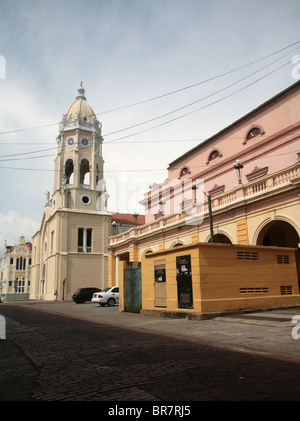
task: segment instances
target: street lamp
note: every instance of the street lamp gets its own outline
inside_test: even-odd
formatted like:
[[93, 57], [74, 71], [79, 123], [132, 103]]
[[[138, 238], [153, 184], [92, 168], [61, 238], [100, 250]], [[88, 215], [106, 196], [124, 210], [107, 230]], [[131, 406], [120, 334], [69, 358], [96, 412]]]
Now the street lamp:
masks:
[[212, 212], [211, 201], [211, 195], [207, 194], [204, 191], [204, 193], [207, 197], [208, 201], [209, 217], [210, 225], [210, 229], [211, 243], [215, 242], [214, 241], [213, 226]]
[[236, 170], [238, 179], [238, 184], [242, 184], [241, 171], [242, 173], [243, 166], [241, 162], [239, 161], [241, 160], [236, 160], [236, 161], [233, 166]]
[[[207, 194], [208, 193], [203, 192], [206, 196], [208, 201], [209, 219], [210, 225], [210, 229], [211, 243], [215, 242], [214, 241], [213, 226], [212, 208], [211, 203], [211, 195]], [[193, 183], [192, 188], [192, 190], [195, 190], [199, 188], [196, 185], [196, 183]], [[196, 202], [196, 193], [195, 195], [195, 204]]]
[[137, 212], [133, 214], [135, 222], [135, 226], [137, 226], [137, 224], [138, 226], [137, 221], [139, 215]]

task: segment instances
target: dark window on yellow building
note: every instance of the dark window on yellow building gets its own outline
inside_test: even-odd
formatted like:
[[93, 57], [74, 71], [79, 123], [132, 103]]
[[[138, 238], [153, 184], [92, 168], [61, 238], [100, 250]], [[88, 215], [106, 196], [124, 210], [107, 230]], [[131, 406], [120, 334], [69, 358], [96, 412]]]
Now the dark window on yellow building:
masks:
[[86, 228], [79, 228], [78, 231], [78, 252], [89, 253], [93, 252], [92, 251], [92, 229]]

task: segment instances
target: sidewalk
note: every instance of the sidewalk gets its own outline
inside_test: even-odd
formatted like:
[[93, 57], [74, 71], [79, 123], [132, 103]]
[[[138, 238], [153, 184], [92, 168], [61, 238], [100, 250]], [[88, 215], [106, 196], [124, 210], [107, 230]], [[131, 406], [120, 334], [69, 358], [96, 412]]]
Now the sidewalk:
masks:
[[132, 313], [120, 313], [118, 307], [103, 307], [91, 302], [77, 305], [73, 302], [68, 302], [22, 301], [24, 302], [6, 303], [0, 304], [0, 314], [2, 306], [8, 306], [12, 304], [20, 306], [31, 306], [41, 311], [94, 322], [126, 328], [152, 332], [156, 332], [179, 337], [205, 344], [212, 344], [218, 347], [253, 353], [260, 353], [271, 357], [289, 359], [300, 361], [300, 339], [293, 339], [292, 331], [300, 333], [300, 324], [298, 331], [296, 323], [292, 321], [294, 315], [300, 315], [300, 306], [277, 309], [265, 309], [265, 311], [258, 311], [235, 315], [222, 315], [209, 320], [193, 320], [161, 317]]

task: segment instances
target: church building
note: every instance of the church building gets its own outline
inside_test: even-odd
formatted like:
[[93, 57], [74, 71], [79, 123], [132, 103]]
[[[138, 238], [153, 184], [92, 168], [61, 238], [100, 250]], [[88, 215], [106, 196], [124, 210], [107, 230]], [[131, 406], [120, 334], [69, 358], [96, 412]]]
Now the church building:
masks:
[[81, 82], [76, 99], [62, 119], [59, 125], [59, 133], [57, 137], [57, 155], [55, 161], [55, 173], [53, 194], [47, 193], [47, 198], [39, 231], [32, 237], [32, 259], [30, 299], [59, 300], [70, 300], [76, 289], [84, 287], [97, 287], [103, 290], [107, 285], [107, 247], [111, 226], [111, 215], [107, 210], [107, 194], [103, 177], [103, 166], [101, 124], [92, 109], [86, 101], [85, 92]]

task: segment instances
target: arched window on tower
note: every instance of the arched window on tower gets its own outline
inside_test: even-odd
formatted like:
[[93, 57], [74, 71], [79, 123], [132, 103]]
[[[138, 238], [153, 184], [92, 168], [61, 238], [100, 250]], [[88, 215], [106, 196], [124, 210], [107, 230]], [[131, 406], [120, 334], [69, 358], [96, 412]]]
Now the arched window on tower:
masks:
[[72, 159], [68, 159], [65, 164], [65, 168], [66, 182], [67, 185], [73, 185], [74, 181], [74, 166], [73, 161]]
[[100, 177], [100, 169], [98, 163], [96, 166], [96, 181], [95, 179], [96, 183], [96, 187], [97, 186], [98, 182], [100, 179], [99, 175]]
[[86, 159], [82, 159], [81, 163], [80, 164], [80, 186], [82, 187], [89, 188], [90, 186], [90, 168], [89, 161]]

